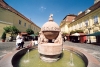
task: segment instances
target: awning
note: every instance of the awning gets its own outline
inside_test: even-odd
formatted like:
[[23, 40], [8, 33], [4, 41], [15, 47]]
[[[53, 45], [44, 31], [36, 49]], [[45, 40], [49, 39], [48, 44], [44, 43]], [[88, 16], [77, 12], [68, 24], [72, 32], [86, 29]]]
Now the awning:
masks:
[[80, 36], [80, 34], [79, 33], [76, 33], [72, 34], [72, 36]]
[[70, 36], [86, 36], [86, 34], [84, 33], [75, 33]]
[[35, 34], [30, 34], [32, 35], [28, 35], [31, 36], [39, 36]]
[[29, 35], [25, 32], [21, 32], [22, 35]]
[[91, 34], [86, 35], [88, 36], [100, 36], [100, 32], [99, 31]]

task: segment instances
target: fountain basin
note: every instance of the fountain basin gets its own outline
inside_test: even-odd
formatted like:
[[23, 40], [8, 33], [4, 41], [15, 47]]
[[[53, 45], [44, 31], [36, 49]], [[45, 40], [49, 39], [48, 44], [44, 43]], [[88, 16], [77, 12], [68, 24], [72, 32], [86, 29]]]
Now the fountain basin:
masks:
[[[69, 46], [71, 47], [64, 45], [64, 49], [66, 49], [74, 51], [78, 53], [79, 55], [80, 53], [83, 58], [85, 55], [86, 59], [85, 57], [86, 60], [83, 61], [88, 64], [87, 65], [86, 67], [100, 67], [100, 62], [95, 58], [94, 57], [83, 50], [79, 49], [81, 48], [75, 47], [73, 47]], [[19, 55], [25, 54], [28, 49], [24, 49], [19, 51], [14, 51], [9, 53], [3, 57], [0, 61], [0, 67], [13, 67], [13, 64], [12, 63], [17, 60], [13, 59], [15, 58], [18, 56], [19, 58]], [[16, 57], [15, 56], [16, 54]], [[35, 62], [35, 61], [34, 60], [34, 62]], [[18, 61], [18, 63], [19, 63], [19, 62]], [[34, 66], [34, 65], [33, 64], [33, 66]]]
[[38, 45], [38, 51], [40, 54], [49, 55], [55, 55], [63, 53], [62, 52], [62, 48], [63, 46], [57, 43], [53, 44], [55, 43], [43, 43], [45, 44]]
[[[81, 57], [81, 56], [76, 54], [76, 53], [66, 50], [63, 50], [63, 52], [61, 56], [61, 59], [55, 62], [51, 63], [44, 62], [44, 61], [39, 58], [39, 54], [37, 50], [35, 49], [36, 50], [32, 49], [34, 50], [30, 50], [29, 55], [29, 60], [27, 57], [28, 55], [26, 51], [25, 55], [20, 56], [21, 57], [19, 58], [21, 59], [15, 58], [18, 57], [19, 57], [19, 56], [13, 57], [12, 62], [15, 62], [13, 63], [12, 63], [14, 67], [79, 67], [77, 66], [82, 67], [86, 67], [86, 65], [84, 61]], [[70, 60], [71, 56], [70, 58], [71, 52], [73, 54], [73, 58], [72, 56], [73, 61]], [[70, 64], [73, 63], [73, 65]], [[17, 61], [14, 61], [15, 60]]]

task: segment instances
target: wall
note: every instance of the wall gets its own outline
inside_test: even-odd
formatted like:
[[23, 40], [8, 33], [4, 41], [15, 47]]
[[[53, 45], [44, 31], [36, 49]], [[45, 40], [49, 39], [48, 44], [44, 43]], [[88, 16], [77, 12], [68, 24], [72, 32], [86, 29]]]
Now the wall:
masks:
[[[26, 32], [26, 29], [30, 28], [36, 33], [40, 31], [40, 28], [33, 23], [28, 21], [25, 19], [14, 13], [10, 11], [8, 10], [10, 9], [5, 9], [0, 7], [0, 32], [1, 30], [0, 34], [0, 38], [3, 31], [4, 31], [3, 28], [7, 26], [13, 25], [17, 27], [21, 32]], [[21, 22], [21, 24], [19, 24], [19, 19]], [[26, 26], [23, 25], [26, 23]]]

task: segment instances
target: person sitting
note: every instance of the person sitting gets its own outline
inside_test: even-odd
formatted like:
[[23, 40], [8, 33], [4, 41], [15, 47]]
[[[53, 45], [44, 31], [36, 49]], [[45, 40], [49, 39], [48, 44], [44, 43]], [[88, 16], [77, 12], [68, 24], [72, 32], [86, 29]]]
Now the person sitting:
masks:
[[37, 46], [38, 44], [38, 42], [35, 38], [34, 43], [34, 45]]
[[21, 32], [19, 32], [16, 38], [16, 50], [19, 50], [21, 45]]
[[24, 44], [24, 38], [21, 34], [21, 42], [20, 47], [23, 48]]
[[35, 42], [33, 38], [30, 43], [27, 47], [28, 48], [30, 48], [34, 46], [35, 44], [34, 45]]

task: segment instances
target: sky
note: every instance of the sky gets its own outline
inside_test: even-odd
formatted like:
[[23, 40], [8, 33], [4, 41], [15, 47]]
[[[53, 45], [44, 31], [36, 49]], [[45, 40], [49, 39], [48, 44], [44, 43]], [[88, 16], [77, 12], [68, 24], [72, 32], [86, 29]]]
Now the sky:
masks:
[[66, 15], [73, 14], [77, 15], [80, 11], [84, 11], [90, 7], [94, 4], [94, 0], [5, 0], [6, 3], [15, 9], [29, 19], [33, 22], [38, 26], [41, 28], [43, 24], [47, 22], [49, 18], [50, 14], [53, 14], [54, 23], [55, 21], [59, 26], [61, 22]]

